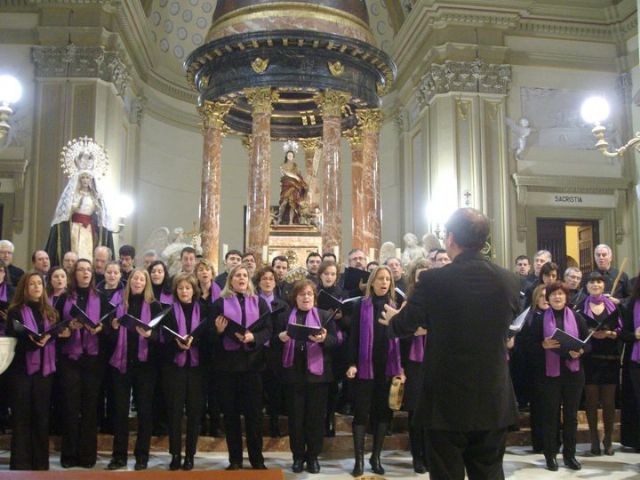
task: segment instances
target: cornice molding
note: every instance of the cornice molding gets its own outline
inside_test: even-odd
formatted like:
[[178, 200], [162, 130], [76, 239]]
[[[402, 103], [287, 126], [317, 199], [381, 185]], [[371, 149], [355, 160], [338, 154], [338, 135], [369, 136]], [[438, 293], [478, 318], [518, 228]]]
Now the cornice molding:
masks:
[[612, 194], [620, 190], [626, 191], [632, 187], [632, 182], [627, 179], [620, 178], [565, 176], [540, 176], [522, 175], [515, 172], [512, 176], [513, 183], [519, 192], [522, 188], [526, 191], [576, 193], [608, 194]]

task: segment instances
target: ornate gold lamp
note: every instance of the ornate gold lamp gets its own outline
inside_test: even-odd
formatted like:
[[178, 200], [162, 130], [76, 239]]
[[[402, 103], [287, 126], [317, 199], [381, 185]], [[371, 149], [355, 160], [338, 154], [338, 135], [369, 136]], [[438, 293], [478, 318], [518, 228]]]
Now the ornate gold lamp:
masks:
[[595, 125], [592, 131], [597, 140], [595, 146], [606, 158], [614, 158], [623, 155], [629, 148], [634, 147], [640, 152], [640, 132], [636, 133], [635, 136], [624, 145], [612, 151], [609, 148], [609, 144], [605, 138], [606, 127], [601, 123], [608, 118], [610, 111], [609, 102], [603, 97], [596, 96], [586, 99], [583, 103], [581, 109], [581, 116], [585, 122]]
[[10, 75], [0, 75], [0, 146], [8, 142], [8, 138], [11, 127], [9, 121], [14, 112], [11, 106], [19, 101], [22, 95], [22, 88], [20, 82], [14, 77]]

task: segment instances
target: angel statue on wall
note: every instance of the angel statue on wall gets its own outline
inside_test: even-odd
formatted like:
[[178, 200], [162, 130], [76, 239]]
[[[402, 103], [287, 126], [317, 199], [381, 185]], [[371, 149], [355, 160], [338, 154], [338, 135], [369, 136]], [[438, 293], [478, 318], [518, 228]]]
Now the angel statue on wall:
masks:
[[69, 180], [59, 199], [51, 225], [49, 237], [45, 249], [48, 253], [52, 265], [62, 265], [63, 255], [68, 251], [73, 251], [80, 257], [93, 261], [93, 251], [98, 246], [107, 246], [113, 251], [113, 232], [117, 230], [104, 197], [101, 181], [108, 171], [108, 159], [104, 148], [87, 136], [70, 141], [63, 149], [60, 156], [63, 172], [68, 176]]
[[511, 145], [511, 149], [514, 153], [516, 160], [523, 160], [523, 154], [526, 148], [527, 140], [532, 130], [529, 121], [523, 117], [517, 122], [510, 118], [505, 119], [509, 127], [515, 138]]
[[280, 168], [281, 172], [281, 188], [277, 222], [280, 225], [295, 224], [300, 224], [302, 219], [301, 207], [307, 195], [308, 187], [301, 174], [295, 161], [295, 155], [298, 150], [298, 143], [289, 139], [284, 145], [285, 159]]

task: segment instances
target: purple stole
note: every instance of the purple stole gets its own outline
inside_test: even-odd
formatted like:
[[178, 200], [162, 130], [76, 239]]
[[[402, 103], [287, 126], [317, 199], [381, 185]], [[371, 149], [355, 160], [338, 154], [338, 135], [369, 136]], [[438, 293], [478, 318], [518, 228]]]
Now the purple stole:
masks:
[[212, 280], [208, 302], [212, 303], [220, 297], [221, 290], [220, 288], [215, 281]]
[[160, 296], [158, 300], [161, 304], [170, 305], [174, 303], [174, 299], [172, 294], [161, 291]]
[[7, 302], [7, 284], [5, 280], [0, 286], [0, 301]]
[[[640, 326], [640, 300], [635, 300], [633, 307], [633, 315], [634, 333]], [[637, 363], [640, 363], [640, 340], [635, 340], [633, 343], [633, 347], [631, 355], [631, 360]]]
[[[98, 354], [99, 346], [98, 337], [83, 329], [78, 330], [72, 330], [71, 338], [66, 341], [62, 349], [63, 353], [73, 360], [78, 360], [83, 353], [93, 356]], [[100, 298], [98, 294], [91, 290], [88, 295], [86, 313], [96, 327], [100, 319]], [[63, 319], [70, 319], [70, 311], [72, 307], [77, 301], [77, 294], [67, 298], [63, 310]]]
[[[224, 315], [228, 320], [236, 323], [242, 326], [242, 310], [237, 296], [234, 294], [230, 297], [224, 298], [223, 302], [223, 306]], [[259, 296], [244, 296], [245, 317], [246, 323], [245, 327], [248, 328], [259, 319]], [[250, 348], [246, 344], [242, 344], [229, 335], [225, 335], [223, 339], [223, 346], [225, 351], [235, 351], [239, 350], [241, 346], [245, 346], [245, 350]]]
[[[199, 364], [199, 352], [198, 347], [192, 346], [189, 350], [185, 351], [182, 350], [174, 356], [174, 363], [180, 367], [184, 367], [186, 363], [187, 355], [189, 355], [191, 361], [190, 363], [191, 367], [197, 367]], [[173, 312], [176, 320], [178, 332], [180, 335], [184, 336], [188, 334], [184, 312], [180, 303], [176, 302], [173, 306]], [[191, 331], [195, 330], [200, 323], [200, 305], [198, 301], [194, 301], [193, 306], [191, 322]]]
[[109, 301], [112, 305], [117, 306], [123, 304], [124, 298], [123, 299], [124, 295], [123, 296], [124, 289], [117, 289], [111, 297]]
[[[127, 328], [121, 325], [118, 331], [118, 338], [114, 353], [111, 358], [109, 363], [123, 374], [127, 371], [127, 347], [128, 335]], [[138, 353], [137, 357], [140, 362], [146, 362], [148, 358], [148, 339], [138, 335]], [[151, 319], [150, 304], [143, 300], [140, 320], [147, 325]], [[117, 309], [116, 318], [120, 318], [126, 314], [124, 303], [120, 303]]]
[[[583, 310], [586, 315], [592, 319], [594, 319], [594, 315], [589, 304], [593, 303], [598, 305], [604, 303], [607, 314], [611, 314], [616, 308], [615, 304], [607, 297], [603, 295], [595, 296], [589, 295], [585, 301]], [[622, 327], [620, 320], [618, 318], [618, 327], [615, 331], [619, 331]]]
[[[51, 338], [43, 348], [26, 352], [26, 367], [28, 376], [36, 373], [40, 370], [42, 364], [42, 374], [45, 378], [56, 371], [55, 350], [55, 341]], [[30, 307], [23, 305], [20, 310], [24, 325], [33, 331], [38, 332], [38, 327], [32, 311]], [[50, 325], [46, 316], [43, 317], [45, 331]]]
[[[372, 354], [373, 352], [374, 320], [373, 316], [374, 310], [372, 299], [367, 297], [363, 299], [361, 303], [360, 323], [359, 334], [360, 332], [359, 352], [357, 370], [358, 379], [373, 379], [373, 365]], [[389, 339], [388, 354], [385, 375], [391, 377], [399, 375], [401, 371], [399, 342], [398, 339]]]
[[426, 335], [422, 336], [416, 336], [412, 339], [410, 349], [409, 356], [409, 360], [415, 362], [422, 363], [424, 356], [426, 337]]
[[[551, 377], [558, 377], [560, 374], [560, 357], [559, 353], [550, 349], [545, 349], [545, 358], [546, 376]], [[573, 336], [579, 339], [579, 334], [576, 320], [572, 310], [566, 306], [564, 309], [564, 331]], [[552, 308], [548, 308], [543, 315], [543, 335], [545, 339], [551, 337], [556, 327], [556, 322]], [[580, 367], [580, 359], [569, 359], [564, 361], [569, 370], [574, 373], [579, 371]]]
[[[272, 293], [271, 295], [266, 295], [261, 292], [260, 291], [259, 296], [259, 297], [265, 300], [270, 311], [272, 311], [272, 302], [274, 301], [275, 297], [276, 296]], [[270, 347], [270, 340], [268, 340], [265, 344], [266, 347]]]
[[[324, 373], [324, 361], [322, 348], [319, 343], [308, 340], [306, 342], [307, 363], [308, 371], [312, 374], [320, 376]], [[289, 368], [293, 365], [296, 340], [290, 340], [285, 343], [282, 358], [284, 368]], [[305, 317], [305, 326], [312, 327], [322, 327], [319, 317], [317, 308], [315, 307], [308, 311]], [[296, 318], [297, 308], [293, 308], [288, 319], [288, 324], [296, 324]]]

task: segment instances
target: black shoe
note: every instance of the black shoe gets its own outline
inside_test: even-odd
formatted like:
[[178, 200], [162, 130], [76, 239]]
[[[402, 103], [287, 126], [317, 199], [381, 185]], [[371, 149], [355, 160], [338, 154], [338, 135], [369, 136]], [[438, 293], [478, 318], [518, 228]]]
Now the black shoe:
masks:
[[95, 461], [91, 461], [87, 462], [78, 462], [77, 465], [78, 466], [85, 469], [91, 469], [95, 467]]
[[185, 456], [184, 462], [183, 462], [182, 466], [182, 470], [186, 471], [190, 471], [193, 470], [194, 466], [194, 457], [192, 456]]
[[148, 466], [148, 462], [145, 460], [136, 460], [134, 467], [134, 470], [137, 471], [146, 470]]
[[179, 470], [181, 465], [181, 456], [179, 455], [172, 455], [172, 459], [169, 466], [169, 470], [174, 471]]
[[564, 465], [573, 470], [581, 470], [581, 464], [577, 461], [575, 457], [565, 457], [564, 460]]
[[77, 466], [77, 464], [75, 460], [61, 460], [61, 467], [65, 469], [73, 468]]
[[363, 425], [353, 425], [352, 429], [353, 433], [354, 451], [354, 465], [353, 469], [351, 473], [353, 477], [358, 477], [363, 475], [364, 469], [364, 451], [366, 427]]
[[308, 473], [315, 474], [316, 474], [320, 472], [320, 465], [316, 457], [307, 461], [307, 469]]
[[427, 472], [427, 469], [423, 459], [421, 458], [414, 458], [413, 461], [413, 468], [415, 473], [422, 474]]
[[558, 464], [555, 456], [548, 456], [550, 457], [545, 457], [546, 461], [546, 466], [548, 470], [553, 471], [558, 471]]
[[229, 471], [233, 471], [243, 469], [242, 464], [236, 463], [230, 463], [226, 468], [225, 470]]
[[117, 470], [122, 469], [127, 467], [127, 463], [125, 460], [112, 458], [106, 468], [106, 470]]
[[605, 443], [604, 448], [604, 454], [608, 456], [613, 456], [615, 453], [612, 445], [611, 444], [607, 445]]
[[595, 445], [593, 443], [590, 449], [590, 454], [593, 456], [598, 456], [602, 455], [601, 449], [600, 449], [599, 445]]
[[255, 470], [267, 470], [267, 468], [264, 463], [257, 463], [259, 464], [252, 465], [252, 469]]
[[381, 464], [379, 456], [375, 456], [377, 457], [371, 457], [369, 462], [372, 470], [375, 473], [379, 475], [384, 475], [385, 471], [382, 465]]
[[299, 473], [303, 472], [304, 468], [304, 460], [300, 459], [294, 459], [291, 469], [293, 473]]

